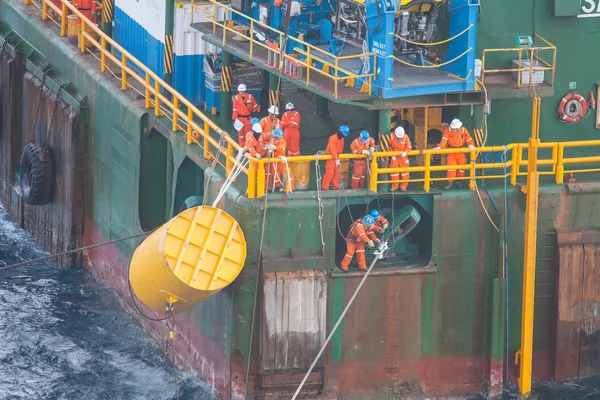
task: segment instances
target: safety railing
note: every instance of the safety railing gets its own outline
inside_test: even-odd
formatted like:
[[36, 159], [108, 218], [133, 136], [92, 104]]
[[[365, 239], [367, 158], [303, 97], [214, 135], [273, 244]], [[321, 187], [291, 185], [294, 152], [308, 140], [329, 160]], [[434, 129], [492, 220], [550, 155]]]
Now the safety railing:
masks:
[[[316, 46], [289, 35], [285, 39], [285, 33], [250, 17], [216, 0], [203, 0], [201, 5], [192, 0], [192, 24], [195, 20], [194, 16], [196, 12], [200, 12], [203, 20], [212, 24], [213, 34], [217, 35], [218, 28], [222, 31], [218, 32], [222, 37], [222, 45], [226, 47], [229, 33], [231, 38], [242, 37], [249, 42], [248, 56], [250, 60], [255, 60], [257, 49], [262, 49], [266, 51], [267, 64], [295, 78], [304, 80], [308, 87], [311, 82], [311, 71], [327, 78], [333, 82], [334, 90], [334, 97], [338, 98], [339, 83], [345, 81], [345, 86], [353, 86], [357, 80], [363, 80], [364, 83], [360, 89], [361, 92], [369, 93], [372, 86], [372, 82], [376, 75], [376, 54], [371, 52], [352, 55], [338, 56]], [[341, 65], [346, 60], [360, 60], [361, 68], [366, 64], [370, 65], [369, 71], [356, 73]], [[217, 16], [221, 14], [221, 10], [224, 14], [236, 15], [242, 23], [235, 25], [237, 21], [219, 21]], [[276, 38], [273, 42], [265, 38], [264, 43], [254, 38], [256, 29], [267, 32], [267, 37]], [[293, 49], [293, 53], [280, 56], [282, 47]], [[237, 27], [249, 28], [248, 36], [244, 35]], [[304, 77], [300, 72], [301, 67], [307, 71]], [[212, 11], [205, 5], [212, 4]], [[259, 61], [264, 62], [264, 57]]]
[[[213, 159], [219, 164], [219, 154], [224, 154], [226, 162], [224, 166], [229, 174], [235, 162], [234, 150], [239, 150], [240, 146], [229, 134], [218, 126], [184, 97], [141, 62], [134, 57], [83, 15], [76, 7], [67, 0], [60, 0], [61, 5], [60, 9], [50, 0], [42, 0], [42, 14], [48, 13], [46, 9], [51, 8], [60, 18], [61, 36], [66, 36], [67, 16], [74, 13], [80, 20], [81, 26], [79, 33], [79, 49], [83, 52], [88, 51], [99, 59], [101, 72], [111, 71], [116, 77], [120, 74], [121, 90], [133, 89], [138, 91], [144, 96], [146, 109], [153, 109], [156, 116], [164, 116], [172, 120], [172, 132], [185, 131], [187, 144], [196, 144], [203, 148], [204, 159]], [[113, 51], [120, 53], [120, 57], [115, 56], [112, 51], [107, 50], [107, 45], [111, 46]], [[221, 140], [217, 140], [211, 136], [211, 129], [219, 136]], [[113, 65], [121, 70], [115, 73], [110, 69]], [[137, 72], [129, 65], [134, 65], [142, 72]], [[24, 0], [24, 4], [31, 4], [33, 0]], [[96, 56], [95, 52], [99, 52], [100, 58]], [[249, 173], [245, 167], [242, 172]], [[135, 87], [136, 82], [139, 88]]]
[[[493, 74], [517, 73], [517, 89], [526, 86], [530, 88], [534, 86], [534, 73], [539, 71], [545, 73], [545, 71], [551, 71], [551, 78], [549, 84], [554, 87], [556, 58], [556, 47], [551, 43], [536, 33], [534, 36], [534, 45], [530, 47], [500, 48], [498, 49], [483, 49], [482, 64], [481, 81], [485, 84], [486, 75]], [[486, 64], [487, 58], [492, 53], [514, 53], [515, 51], [518, 55], [518, 64], [516, 68], [487, 69]], [[552, 62], [547, 61], [540, 56], [541, 52], [552, 52]], [[522, 85], [522, 78], [523, 72], [528, 73], [528, 84]], [[543, 42], [545, 46], [539, 47], [535, 46], [535, 39]], [[523, 61], [527, 61], [529, 65], [524, 65]]]

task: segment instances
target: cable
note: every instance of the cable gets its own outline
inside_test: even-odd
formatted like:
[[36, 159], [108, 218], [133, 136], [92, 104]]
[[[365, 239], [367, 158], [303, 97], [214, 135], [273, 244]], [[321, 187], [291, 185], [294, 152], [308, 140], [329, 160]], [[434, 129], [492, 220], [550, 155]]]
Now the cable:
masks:
[[38, 262], [43, 261], [62, 256], [80, 252], [91, 249], [112, 244], [123, 241], [145, 236], [150, 235], [153, 231], [151, 232], [134, 235], [101, 243], [82, 247], [75, 249], [55, 254], [13, 264], [6, 266], [0, 267], [0, 271], [2, 270], [6, 270]]

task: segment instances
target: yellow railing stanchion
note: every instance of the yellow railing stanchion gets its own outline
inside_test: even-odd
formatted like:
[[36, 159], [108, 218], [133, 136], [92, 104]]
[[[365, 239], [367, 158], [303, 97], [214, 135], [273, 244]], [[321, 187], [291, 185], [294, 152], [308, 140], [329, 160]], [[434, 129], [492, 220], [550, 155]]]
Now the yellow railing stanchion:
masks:
[[431, 186], [431, 172], [430, 168], [431, 166], [431, 155], [429, 152], [423, 155], [425, 155], [425, 162], [424, 183], [424, 190], [429, 193]]
[[102, 37], [101, 40], [101, 72], [105, 72], [107, 68], [106, 67], [106, 41], [105, 37]]
[[[193, 133], [192, 129], [193, 117], [193, 113], [191, 108], [188, 108], [187, 119], [187, 128], [186, 135], [187, 145], [192, 144], [193, 140]], [[231, 145], [231, 143], [228, 144]]]
[[256, 198], [259, 198], [265, 195], [265, 182], [266, 178], [265, 173], [265, 165], [262, 161], [258, 163], [257, 179], [257, 183]]
[[517, 182], [517, 178], [519, 170], [519, 162], [518, 155], [519, 149], [518, 151], [519, 146], [515, 145], [512, 149], [511, 160], [512, 158], [511, 172], [510, 181], [511, 185], [516, 185]]
[[147, 109], [151, 108], [150, 89], [150, 76], [146, 71], [145, 84], [145, 108]]
[[61, 36], [66, 36], [67, 34], [68, 11], [67, 7], [65, 3], [61, 3]]
[[552, 145], [552, 156], [551, 154], [552, 160], [552, 173], [555, 174], [556, 174], [557, 166], [557, 161], [558, 145], [554, 145], [553, 147]]
[[234, 156], [233, 147], [231, 143], [228, 143], [228, 145], [226, 153], [226, 174], [228, 177], [230, 173], [234, 166], [232, 161], [231, 160]]
[[312, 64], [311, 57], [311, 49], [312, 48], [308, 47], [307, 52], [307, 57], [306, 61], [307, 65], [306, 78], [306, 85], [309, 86], [310, 82], [310, 73]]
[[253, 46], [254, 40], [253, 36], [254, 28], [254, 19], [251, 19], [250, 22], [250, 33], [249, 31], [250, 40], [249, 57], [251, 61], [253, 58]]
[[250, 162], [248, 170], [248, 181], [247, 194], [250, 199], [256, 198], [256, 173], [257, 175], [256, 161], [253, 160], [255, 159], [250, 159]]
[[477, 163], [476, 156], [476, 152], [471, 150], [470, 155], [470, 159], [471, 163], [470, 170], [470, 174], [469, 187], [471, 190], [475, 190], [476, 186], [475, 187], [476, 183], [475, 181], [476, 177], [476, 161]]
[[161, 116], [160, 103], [160, 97], [159, 99], [160, 93], [160, 87], [158, 81], [155, 81], [154, 92], [154, 97], [155, 103], [154, 107], [155, 115], [157, 116]]
[[225, 46], [226, 44], [226, 39], [227, 27], [227, 23], [224, 23], [223, 26], [223, 30], [222, 45]]
[[558, 146], [556, 166], [556, 175], [555, 180], [557, 184], [562, 184], [564, 181], [564, 145], [559, 143]]
[[172, 131], [176, 133], [179, 129], [179, 117], [177, 111], [179, 108], [179, 100], [176, 96], [173, 99], [173, 112]]
[[519, 49], [518, 54], [518, 70], [517, 75], [518, 73], [517, 82], [517, 88], [520, 88], [521, 86], [521, 80], [522, 62], [522, 49]]
[[48, 18], [48, 14], [47, 16], [48, 10], [48, 6], [46, 2], [46, 0], [42, 0], [42, 20], [47, 20]]
[[378, 185], [378, 170], [377, 155], [373, 153], [370, 163], [370, 185], [369, 189], [374, 192], [377, 193]]
[[[126, 55], [122, 53], [121, 62], [121, 89], [126, 91], [127, 87], [127, 82], [126, 61]], [[83, 27], [83, 22], [82, 25]]]
[[84, 33], [86, 29], [86, 23], [84, 19], [80, 19], [80, 32], [78, 32], [78, 35], [80, 50], [83, 54], [85, 51], [85, 42], [86, 40], [84, 36]]
[[335, 63], [335, 73], [334, 90], [334, 98], [338, 99], [338, 59], [336, 56]]
[[207, 121], [205, 121], [204, 124], [204, 149], [203, 147], [204, 154], [204, 158], [207, 160], [213, 159], [212, 158], [210, 151], [208, 138], [210, 134], [210, 129], [209, 125]]

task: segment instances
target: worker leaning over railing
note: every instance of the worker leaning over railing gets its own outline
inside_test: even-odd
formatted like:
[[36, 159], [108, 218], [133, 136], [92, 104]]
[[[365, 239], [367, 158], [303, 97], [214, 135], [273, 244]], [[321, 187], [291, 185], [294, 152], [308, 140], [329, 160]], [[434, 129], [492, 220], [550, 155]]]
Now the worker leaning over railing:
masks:
[[[441, 141], [435, 149], [438, 151], [447, 146], [451, 148], [463, 148], [466, 144], [470, 151], [474, 150], [474, 143], [467, 129], [463, 127], [462, 123], [459, 119], [455, 119], [451, 122], [450, 126], [445, 128]], [[447, 165], [467, 165], [466, 155], [465, 153], [453, 153], [447, 155]], [[455, 169], [447, 170], [448, 184], [443, 188], [447, 190], [453, 187], [454, 183], [454, 179], [457, 174]], [[465, 169], [458, 169], [458, 177], [461, 178], [465, 176]], [[461, 181], [456, 182], [456, 186], [460, 188], [463, 186]]]
[[287, 144], [284, 138], [282, 130], [278, 128], [273, 132], [273, 136], [270, 142], [263, 147], [267, 150], [268, 157], [280, 158], [282, 162], [271, 162], [269, 170], [267, 173], [267, 190], [275, 191], [276, 188], [281, 192], [285, 191], [287, 193], [291, 192], [294, 188], [292, 171], [286, 160]]
[[357, 154], [362, 154], [367, 157], [364, 159], [355, 159], [353, 162], [353, 168], [351, 188], [356, 189], [363, 188], [366, 176], [367, 168], [367, 162], [371, 159], [372, 155], [375, 150], [375, 142], [373, 138], [371, 138], [368, 131], [363, 130], [358, 137], [352, 142], [350, 146], [352, 153]]
[[344, 138], [348, 136], [350, 130], [347, 125], [342, 125], [337, 132], [329, 137], [327, 147], [325, 152], [334, 158], [326, 161], [326, 171], [322, 183], [322, 190], [329, 190], [330, 186], [335, 190], [339, 189], [339, 184], [340, 168], [341, 162], [338, 155], [343, 152], [344, 146]]
[[[409, 161], [407, 153], [411, 151], [412, 147], [411, 141], [405, 133], [404, 128], [399, 126], [395, 130], [393, 134], [390, 134], [389, 141], [391, 150], [402, 152], [399, 156], [392, 156], [391, 159], [390, 168], [403, 168], [409, 166]], [[405, 192], [407, 187], [410, 176], [409, 172], [404, 172], [400, 173], [396, 172], [391, 174], [392, 182], [391, 191], [394, 192], [400, 187], [400, 191]]]

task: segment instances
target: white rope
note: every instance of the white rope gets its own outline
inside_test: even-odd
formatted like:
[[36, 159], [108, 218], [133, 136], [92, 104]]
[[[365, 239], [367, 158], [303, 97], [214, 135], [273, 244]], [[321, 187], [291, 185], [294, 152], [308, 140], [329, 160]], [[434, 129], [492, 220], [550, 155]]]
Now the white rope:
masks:
[[[240, 151], [236, 157], [235, 163], [227, 178], [225, 182], [221, 187], [211, 207], [216, 207], [218, 203], [225, 194], [231, 185], [240, 174], [243, 170], [243, 169], [249, 165], [249, 160], [246, 158], [244, 158], [244, 152]], [[242, 157], [244, 160], [242, 161]]]
[[378, 257], [374, 259], [358, 286], [338, 320], [332, 329], [330, 333], [313, 362], [293, 396], [291, 400], [295, 400], [309, 376], [325, 349], [334, 334], [339, 326], [363, 285], [370, 273], [373, 268], [377, 262], [380, 258]]
[[319, 154], [323, 154], [323, 151], [318, 151], [315, 156], [316, 178], [317, 187], [318, 209], [318, 217], [320, 229], [320, 233], [322, 250], [322, 254], [324, 255], [325, 249], [325, 245], [323, 231], [322, 221], [324, 214], [324, 208], [321, 197], [321, 180], [322, 180], [320, 167], [319, 162]]
[[[289, 194], [293, 194], [292, 184], [292, 180], [290, 172], [290, 168], [286, 158], [285, 156], [281, 156], [278, 158], [280, 158], [285, 166], [286, 171], [288, 180], [285, 186], [283, 182], [281, 182], [285, 192]], [[287, 192], [287, 188], [288, 184], [290, 189], [289, 193]]]

